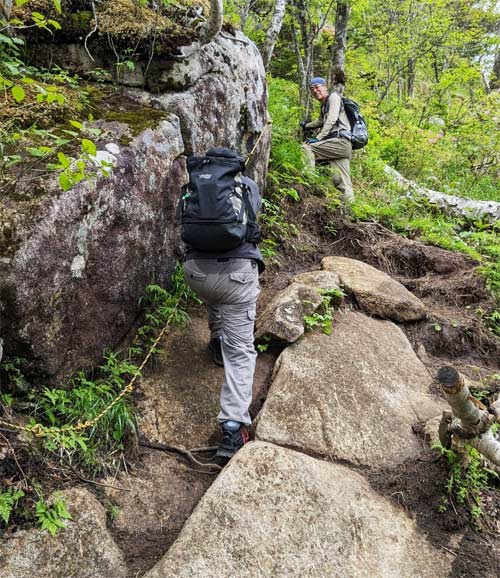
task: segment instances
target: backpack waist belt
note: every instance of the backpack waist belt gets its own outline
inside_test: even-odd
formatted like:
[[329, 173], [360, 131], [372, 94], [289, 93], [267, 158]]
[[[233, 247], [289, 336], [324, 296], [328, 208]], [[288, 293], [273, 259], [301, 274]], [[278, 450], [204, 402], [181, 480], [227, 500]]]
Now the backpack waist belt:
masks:
[[351, 135], [350, 131], [346, 130], [335, 130], [330, 133], [323, 139], [321, 140], [326, 140], [334, 138], [344, 138], [350, 141], [351, 139]]

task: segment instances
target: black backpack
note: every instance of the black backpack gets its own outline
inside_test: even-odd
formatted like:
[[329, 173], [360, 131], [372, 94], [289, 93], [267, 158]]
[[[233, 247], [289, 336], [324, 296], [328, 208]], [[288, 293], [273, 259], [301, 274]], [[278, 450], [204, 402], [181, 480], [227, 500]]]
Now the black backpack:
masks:
[[342, 97], [343, 105], [351, 127], [351, 139], [352, 149], [354, 150], [362, 148], [368, 143], [368, 129], [364, 118], [360, 111], [359, 105], [354, 101], [348, 98]]
[[178, 207], [181, 226], [181, 239], [193, 249], [204, 252], [223, 252], [236, 248], [244, 241], [256, 243], [260, 241], [260, 231], [256, 221], [256, 216], [249, 199], [249, 186], [241, 180], [242, 172], [245, 168], [244, 160], [228, 148], [213, 148], [208, 151], [206, 156], [193, 156], [187, 158], [187, 168], [190, 181], [183, 189]]

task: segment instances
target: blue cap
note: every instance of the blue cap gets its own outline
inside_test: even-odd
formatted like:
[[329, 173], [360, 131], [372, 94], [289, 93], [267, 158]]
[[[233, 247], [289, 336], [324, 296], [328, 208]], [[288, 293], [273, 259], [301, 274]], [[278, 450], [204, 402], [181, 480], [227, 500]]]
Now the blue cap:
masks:
[[316, 77], [312, 79], [311, 79], [309, 83], [309, 87], [311, 87], [315, 85], [326, 85], [326, 82], [324, 78], [320, 77]]

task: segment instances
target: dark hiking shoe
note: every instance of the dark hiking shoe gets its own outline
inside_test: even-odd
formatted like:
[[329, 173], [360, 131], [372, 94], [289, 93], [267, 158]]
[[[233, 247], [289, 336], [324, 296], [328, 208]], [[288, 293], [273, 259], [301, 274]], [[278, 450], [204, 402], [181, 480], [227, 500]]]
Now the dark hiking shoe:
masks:
[[223, 439], [217, 450], [216, 456], [219, 458], [223, 458], [229, 460], [248, 440], [249, 436], [248, 431], [245, 425], [239, 422], [233, 421], [227, 421], [222, 424]]
[[223, 366], [224, 364], [222, 354], [222, 336], [220, 336], [215, 338], [211, 339], [208, 345], [208, 348], [210, 352], [214, 363], [219, 366]]

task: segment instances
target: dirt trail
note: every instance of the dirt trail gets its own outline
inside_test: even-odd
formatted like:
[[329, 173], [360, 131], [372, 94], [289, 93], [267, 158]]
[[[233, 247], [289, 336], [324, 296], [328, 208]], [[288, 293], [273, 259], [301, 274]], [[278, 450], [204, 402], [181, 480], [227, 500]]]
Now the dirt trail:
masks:
[[[362, 260], [392, 275], [423, 300], [429, 311], [428, 319], [403, 326], [418, 356], [433, 375], [440, 365], [452, 364], [472, 379], [480, 381], [489, 375], [500, 374], [500, 341], [485, 329], [475, 310], [480, 307], [488, 309], [492, 304], [482, 280], [474, 274], [475, 262], [463, 256], [401, 238], [375, 224], [355, 225], [338, 222], [336, 239], [322, 237], [305, 229], [314, 251], [302, 253], [300, 259], [293, 248], [286, 247], [278, 276], [272, 267], [263, 275], [260, 305], [266, 302], [296, 273], [320, 268], [321, 258], [326, 255], [341, 255]], [[376, 490], [406, 510], [432, 542], [455, 556], [451, 578], [482, 578], [486, 575], [500, 575], [500, 493], [492, 491], [486, 497], [480, 533], [472, 528], [464, 510], [455, 505], [444, 513], [437, 512], [447, 477], [445, 461], [429, 448], [418, 425], [415, 432], [422, 440], [422, 451], [420, 457], [394, 469], [388, 468], [361, 472]], [[206, 347], [208, 336], [203, 308], [198, 308], [191, 312], [193, 323], [186, 331], [173, 333], [164, 344], [165, 350], [153, 371], [145, 380], [138, 395], [138, 401], [143, 417], [142, 432], [148, 439], [178, 444], [187, 447], [213, 444], [219, 437], [215, 419], [222, 370], [212, 365]], [[182, 511], [172, 502], [172, 522], [148, 532], [126, 531], [127, 523], [113, 524], [115, 538], [126, 554], [133, 576], [140, 576], [155, 564], [171, 545], [199, 498], [210, 485], [207, 475], [183, 464], [189, 471], [190, 482], [204, 488], [190, 507]], [[256, 416], [265, 398], [274, 361], [279, 353], [279, 348], [259, 355], [251, 415]], [[500, 383], [500, 376], [483, 383], [486, 393], [494, 392]], [[156, 452], [142, 448], [138, 463], [143, 464]], [[189, 492], [189, 483], [174, 499], [183, 500]], [[356, 309], [355, 299], [347, 304]], [[164, 458], [178, 463], [180, 458]], [[177, 404], [182, 400], [182, 412]]]

